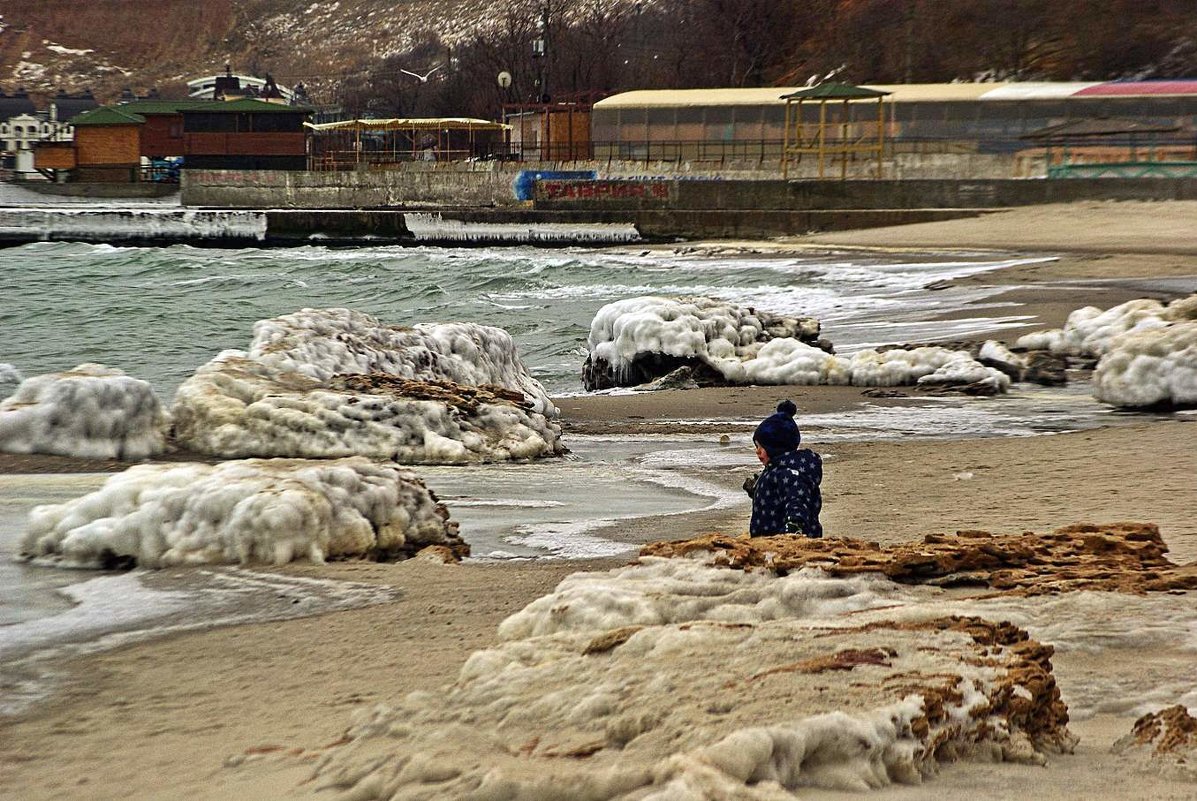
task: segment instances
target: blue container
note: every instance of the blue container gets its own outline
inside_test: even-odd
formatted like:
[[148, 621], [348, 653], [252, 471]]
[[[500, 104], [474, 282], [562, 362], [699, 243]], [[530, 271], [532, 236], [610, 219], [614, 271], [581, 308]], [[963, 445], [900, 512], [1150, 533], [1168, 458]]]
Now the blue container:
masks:
[[562, 171], [551, 171], [525, 170], [518, 173], [513, 183], [513, 191], [517, 200], [528, 201], [534, 199], [534, 189], [536, 181], [541, 180], [595, 180], [597, 176], [596, 172], [592, 170]]

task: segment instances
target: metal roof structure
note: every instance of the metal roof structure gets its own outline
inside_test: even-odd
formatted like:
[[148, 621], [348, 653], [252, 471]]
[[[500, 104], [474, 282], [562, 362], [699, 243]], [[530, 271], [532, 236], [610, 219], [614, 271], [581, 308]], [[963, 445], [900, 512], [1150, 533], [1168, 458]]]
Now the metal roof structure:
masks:
[[145, 115], [170, 115], [177, 114], [186, 109], [197, 108], [209, 105], [214, 101], [176, 100], [134, 100], [111, 106], [127, 113]]
[[335, 131], [423, 130], [510, 130], [512, 126], [502, 123], [472, 118], [387, 118], [383, 119], [357, 119], [318, 124], [304, 123], [305, 126], [316, 132]]
[[1050, 126], [1025, 134], [1020, 138], [1040, 140], [1080, 137], [1088, 138], [1122, 136], [1137, 134], [1171, 133], [1181, 130], [1181, 126], [1173, 124], [1155, 124], [1132, 119], [1112, 118], [1096, 118], [1073, 120]]
[[0, 120], [4, 120], [24, 114], [36, 114], [36, 106], [24, 90], [20, 90], [10, 96], [0, 91]]
[[122, 110], [115, 107], [101, 107], [83, 113], [73, 118], [68, 122], [75, 127], [126, 125], [139, 125], [145, 123], [146, 118], [138, 114]]
[[219, 100], [211, 101], [189, 101], [190, 105], [182, 108], [180, 112], [229, 112], [252, 113], [312, 113], [313, 109], [307, 106], [290, 105], [249, 98], [241, 98], [236, 100], [226, 101]]
[[[958, 83], [924, 84], [863, 84], [858, 88], [890, 93], [890, 100], [898, 103], [910, 102], [1002, 101], [1110, 97], [1172, 97], [1197, 96], [1197, 80], [1180, 81], [1058, 82]], [[763, 88], [717, 88], [670, 90], [638, 90], [620, 93], [596, 102], [595, 110], [642, 107], [755, 106], [785, 103], [783, 98], [816, 87], [767, 87]]]
[[1161, 96], [1181, 96], [1197, 94], [1197, 80], [1155, 80], [1153, 81], [1117, 81], [1095, 84], [1077, 92], [1077, 96], [1140, 96], [1144, 95]]
[[779, 96], [784, 100], [844, 100], [867, 99], [872, 100], [890, 95], [893, 93], [839, 82], [826, 82]]

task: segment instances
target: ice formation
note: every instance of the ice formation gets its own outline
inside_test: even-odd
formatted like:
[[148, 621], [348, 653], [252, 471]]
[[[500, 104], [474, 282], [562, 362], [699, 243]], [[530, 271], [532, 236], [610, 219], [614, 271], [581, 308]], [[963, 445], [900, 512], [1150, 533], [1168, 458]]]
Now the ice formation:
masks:
[[4, 363], [0, 363], [0, 400], [2, 400], [12, 393], [23, 380], [23, 377], [13, 364]]
[[342, 460], [244, 460], [210, 464], [184, 463], [135, 466], [108, 479], [100, 489], [66, 503], [35, 507], [20, 546], [21, 557], [68, 567], [165, 566], [210, 563], [285, 563], [299, 558], [316, 562], [339, 557], [394, 558], [411, 555], [428, 545], [447, 545], [460, 556], [468, 552], [446, 510], [412, 472], [356, 457]]
[[72, 370], [35, 376], [24, 380], [10, 396], [0, 402], [0, 451], [12, 453], [41, 453], [90, 458], [138, 460], [164, 452], [167, 417], [148, 382], [125, 375], [122, 371], [95, 364], [81, 364]]
[[310, 457], [370, 456], [410, 463], [446, 463], [524, 459], [560, 453], [558, 412], [539, 383], [525, 370], [510, 336], [502, 329], [466, 323], [417, 325], [411, 328], [390, 327], [367, 315], [344, 309], [308, 310], [256, 323], [249, 352], [225, 351], [203, 366], [177, 390], [172, 410], [177, 442], [196, 451], [228, 458], [259, 456]]
[[1194, 761], [1197, 756], [1197, 721], [1183, 705], [1175, 705], [1160, 711], [1144, 715], [1135, 722], [1131, 732], [1115, 742], [1111, 752], [1122, 756], [1141, 770], [1159, 772], [1183, 781], [1192, 782], [1197, 781], [1197, 768]]
[[651, 560], [607, 573], [573, 575], [556, 591], [503, 624], [499, 646], [472, 654], [455, 681], [439, 694], [413, 693], [394, 707], [380, 707], [360, 715], [349, 735], [353, 741], [320, 763], [313, 778], [316, 789], [336, 789], [355, 799], [442, 798], [557, 798], [674, 801], [792, 798], [791, 791], [808, 786], [857, 790], [921, 781], [943, 760], [975, 754], [983, 758], [1043, 762], [1043, 752], [1070, 748], [1066, 714], [1050, 672], [1049, 651], [1012, 626], [962, 618], [859, 624], [842, 613], [876, 606], [897, 588], [872, 578], [830, 579], [813, 570], [779, 579], [714, 568], [694, 560]]
[[588, 339], [589, 356], [582, 372], [587, 389], [640, 384], [690, 362], [710, 363], [715, 359], [735, 359], [752, 354], [772, 338], [793, 338], [807, 342], [816, 342], [821, 327], [816, 319], [776, 317], [734, 304], [705, 297], [679, 298], [645, 296], [622, 300], [603, 306], [594, 317]]
[[1019, 347], [1034, 350], [1049, 350], [1056, 353], [1095, 358], [1105, 354], [1114, 339], [1127, 332], [1154, 329], [1185, 320], [1197, 320], [1197, 294], [1165, 304], [1152, 299], [1136, 299], [1104, 310], [1091, 306], [1075, 310], [1069, 316], [1063, 328], [1031, 333], [1020, 337], [1015, 344]]
[[725, 383], [795, 385], [834, 384], [869, 386], [981, 384], [999, 392], [1008, 388], [1009, 378], [997, 370], [982, 365], [966, 352], [936, 347], [862, 351], [845, 359], [810, 344], [819, 338], [819, 322], [810, 318], [777, 318], [735, 305], [706, 298], [675, 299], [643, 297], [614, 302], [600, 309], [593, 320], [588, 342], [590, 354], [582, 372], [587, 388], [641, 383], [684, 364], [696, 364], [717, 374]]
[[491, 223], [465, 220], [445, 219], [441, 213], [413, 213], [404, 213], [405, 225], [419, 243], [457, 243], [473, 245], [494, 244], [536, 244], [541, 245], [567, 243], [591, 246], [641, 241], [640, 233], [632, 223], [555, 223], [549, 222], [519, 223]]
[[166, 238], [185, 239], [243, 239], [262, 240], [266, 236], [267, 214], [261, 211], [216, 210], [167, 208], [157, 209], [89, 209], [81, 206], [77, 208], [0, 208], [0, 233], [40, 239], [73, 241], [85, 239], [106, 242], [142, 241]]
[[1115, 338], [1108, 344], [1093, 376], [1093, 394], [1099, 400], [1117, 406], [1135, 408], [1158, 406], [1184, 407], [1197, 406], [1197, 321], [1175, 322], [1162, 327], [1139, 328]]
[[1073, 524], [1050, 532], [1000, 536], [981, 531], [961, 532], [953, 536], [929, 535], [922, 540], [888, 545], [847, 538], [754, 537], [711, 534], [688, 540], [650, 543], [642, 548], [641, 555], [676, 557], [709, 554], [716, 565], [749, 570], [791, 571], [816, 566], [834, 576], [878, 574], [903, 583], [933, 583], [943, 586], [961, 585], [1032, 594], [1085, 590], [1107, 590], [1134, 593], [1197, 589], [1197, 574], [1166, 559], [1167, 546], [1155, 524], [1126, 522], [1110, 524]]

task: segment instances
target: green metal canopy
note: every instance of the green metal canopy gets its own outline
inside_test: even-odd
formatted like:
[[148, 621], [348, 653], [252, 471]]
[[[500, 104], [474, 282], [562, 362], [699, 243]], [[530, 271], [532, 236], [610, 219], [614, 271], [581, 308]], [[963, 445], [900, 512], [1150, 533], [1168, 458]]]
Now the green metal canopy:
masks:
[[135, 125], [145, 123], [145, 117], [138, 114], [124, 111], [111, 107], [100, 107], [80, 114], [71, 119], [68, 123], [76, 127], [91, 126]]
[[182, 100], [159, 100], [136, 100], [118, 104], [112, 107], [127, 113], [146, 115], [164, 115], [177, 114], [183, 110], [200, 107], [210, 104], [212, 101], [186, 99]]
[[274, 103], [252, 98], [241, 98], [233, 101], [209, 101], [204, 107], [188, 107], [181, 110], [186, 111], [207, 111], [218, 112], [222, 111], [264, 113], [310, 113], [315, 110], [309, 106], [291, 105], [280, 103]]
[[839, 82], [826, 82], [811, 87], [802, 89], [779, 97], [786, 100], [804, 100], [808, 99], [817, 100], [822, 99], [831, 100], [876, 99], [892, 93]]

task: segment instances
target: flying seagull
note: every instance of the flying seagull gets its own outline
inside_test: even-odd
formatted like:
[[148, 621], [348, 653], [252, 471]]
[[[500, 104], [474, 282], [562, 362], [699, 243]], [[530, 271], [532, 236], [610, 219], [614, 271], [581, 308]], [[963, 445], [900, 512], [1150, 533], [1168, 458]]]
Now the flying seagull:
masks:
[[441, 68], [441, 65], [437, 65], [423, 75], [401, 68], [400, 72], [404, 73], [417, 79], [421, 83], [427, 83], [432, 74]]

